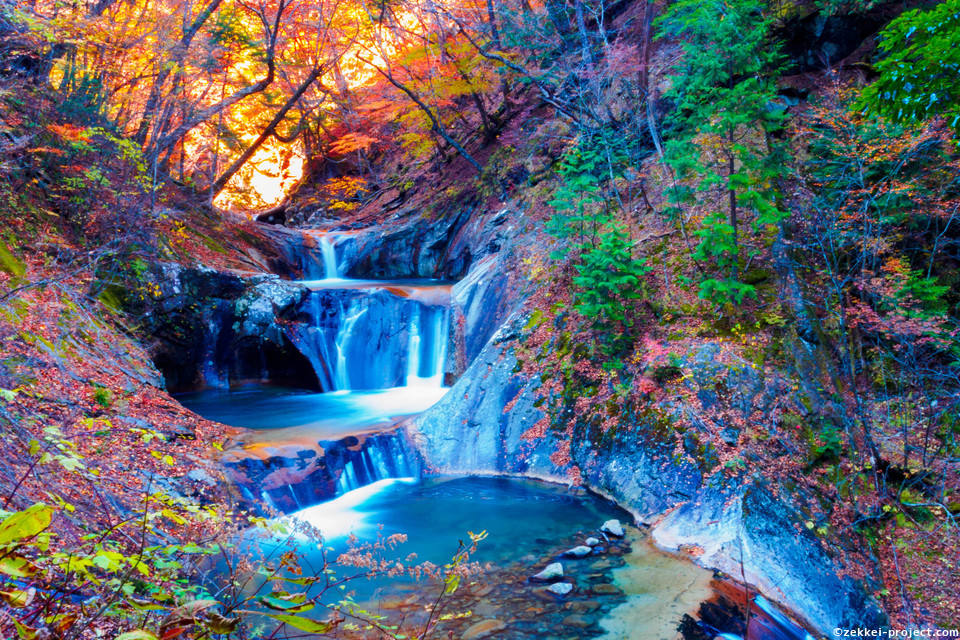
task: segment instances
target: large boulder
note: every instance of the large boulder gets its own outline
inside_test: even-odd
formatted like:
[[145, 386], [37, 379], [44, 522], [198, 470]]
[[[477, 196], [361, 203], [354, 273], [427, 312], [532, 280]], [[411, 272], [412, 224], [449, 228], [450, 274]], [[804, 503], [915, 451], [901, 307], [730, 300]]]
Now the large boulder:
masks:
[[[536, 405], [539, 382], [515, 371], [517, 362], [512, 349], [512, 335], [509, 324], [495, 335], [453, 387], [438, 403], [412, 420], [411, 433], [433, 469], [440, 472], [521, 473], [562, 479], [562, 475], [548, 459], [552, 449], [548, 443], [533, 447], [523, 436], [545, 415]], [[521, 321], [517, 317], [512, 324]]]
[[306, 287], [270, 274], [245, 274], [167, 263], [156, 266], [154, 276], [158, 291], [144, 314], [143, 328], [152, 338], [151, 353], [155, 363], [164, 376], [166, 387], [174, 392], [210, 387], [225, 387], [247, 380], [265, 381], [314, 389], [319, 388], [319, 382], [309, 361], [288, 339], [284, 327], [308, 294]]

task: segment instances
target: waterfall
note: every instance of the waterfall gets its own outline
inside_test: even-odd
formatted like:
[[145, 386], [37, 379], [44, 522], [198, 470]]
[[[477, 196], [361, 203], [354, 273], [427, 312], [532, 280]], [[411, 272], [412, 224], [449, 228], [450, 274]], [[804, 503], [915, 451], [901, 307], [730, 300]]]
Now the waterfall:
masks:
[[415, 476], [419, 474], [419, 464], [410, 464], [402, 434], [394, 432], [374, 435], [367, 437], [358, 451], [347, 448], [331, 447], [327, 460], [332, 470], [339, 466], [341, 470], [336, 481], [336, 495], [342, 495], [358, 488], [390, 478]]
[[341, 478], [345, 477], [346, 479], [344, 483], [347, 491], [349, 491], [360, 486], [355, 471], [353, 461], [349, 461], [345, 466]]
[[[444, 307], [417, 307], [410, 320], [407, 356], [407, 367], [406, 386], [426, 386], [437, 387], [442, 386], [447, 342], [448, 309]], [[425, 315], [430, 323], [422, 322]]]
[[324, 277], [327, 279], [339, 278], [340, 276], [335, 244], [330, 235], [326, 234], [321, 236], [318, 241], [323, 261], [324, 271]]
[[369, 460], [373, 469], [375, 477], [379, 479], [390, 477], [393, 475], [390, 471], [385, 457], [383, 451], [378, 447], [369, 448]]
[[430, 352], [431, 358], [431, 364], [427, 378], [431, 386], [439, 387], [443, 385], [445, 363], [448, 338], [449, 310], [446, 306], [434, 309], [433, 342]]
[[207, 321], [207, 331], [204, 337], [203, 352], [201, 364], [201, 373], [203, 385], [210, 388], [229, 389], [229, 378], [218, 352], [218, 342], [222, 329], [224, 313], [220, 305], [216, 305]]
[[304, 320], [284, 326], [285, 333], [310, 362], [324, 391], [364, 391], [393, 389], [408, 386], [436, 389], [442, 389], [449, 329], [450, 310], [435, 297], [426, 302], [416, 296], [377, 286], [341, 286], [339, 280], [336, 286], [315, 288], [298, 310]]
[[411, 386], [415, 381], [419, 379], [421, 342], [419, 322], [421, 312], [420, 308], [416, 308], [412, 315], [409, 326], [409, 339], [407, 351], [407, 366], [406, 385]]
[[367, 307], [361, 303], [359, 298], [351, 301], [344, 312], [345, 318], [336, 335], [335, 343], [337, 358], [334, 380], [334, 390], [350, 390], [350, 383], [349, 366], [347, 360], [347, 355], [352, 332], [356, 324], [366, 311]]

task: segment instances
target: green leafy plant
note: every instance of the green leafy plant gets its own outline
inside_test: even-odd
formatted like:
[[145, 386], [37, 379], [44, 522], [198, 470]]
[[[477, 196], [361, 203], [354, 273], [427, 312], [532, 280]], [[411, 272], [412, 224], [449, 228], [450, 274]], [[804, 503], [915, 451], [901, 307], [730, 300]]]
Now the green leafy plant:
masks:
[[109, 408], [113, 401], [113, 394], [111, 390], [105, 387], [99, 386], [94, 387], [93, 395], [95, 402], [104, 408]]

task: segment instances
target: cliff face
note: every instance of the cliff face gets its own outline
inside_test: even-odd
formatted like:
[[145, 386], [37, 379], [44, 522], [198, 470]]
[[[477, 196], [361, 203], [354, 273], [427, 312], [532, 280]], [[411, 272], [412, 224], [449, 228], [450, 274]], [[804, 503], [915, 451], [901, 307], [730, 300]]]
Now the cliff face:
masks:
[[269, 380], [276, 383], [319, 389], [320, 383], [309, 360], [293, 345], [281, 322], [292, 318], [308, 295], [306, 288], [271, 274], [246, 274], [168, 263], [156, 266], [157, 293], [144, 317], [143, 328], [150, 335], [152, 358], [164, 376], [168, 390], [175, 392], [205, 387], [221, 388], [248, 380]]

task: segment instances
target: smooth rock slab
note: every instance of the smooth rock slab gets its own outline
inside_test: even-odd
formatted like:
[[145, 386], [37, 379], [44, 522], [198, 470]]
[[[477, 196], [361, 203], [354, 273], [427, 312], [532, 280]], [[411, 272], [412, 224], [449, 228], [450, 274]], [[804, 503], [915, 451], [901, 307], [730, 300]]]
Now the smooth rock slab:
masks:
[[581, 545], [576, 547], [569, 549], [563, 553], [564, 556], [576, 558], [582, 558], [590, 555], [593, 550], [590, 546]]
[[532, 581], [541, 582], [549, 582], [557, 580], [564, 576], [562, 563], [556, 562], [549, 565], [541, 571], [530, 578]]
[[617, 519], [611, 519], [604, 522], [600, 529], [603, 532], [618, 538], [624, 537], [624, 530], [619, 520]]
[[477, 640], [488, 636], [493, 633], [503, 630], [506, 626], [502, 621], [495, 619], [487, 619], [478, 622], [467, 628], [461, 636], [462, 640]]

